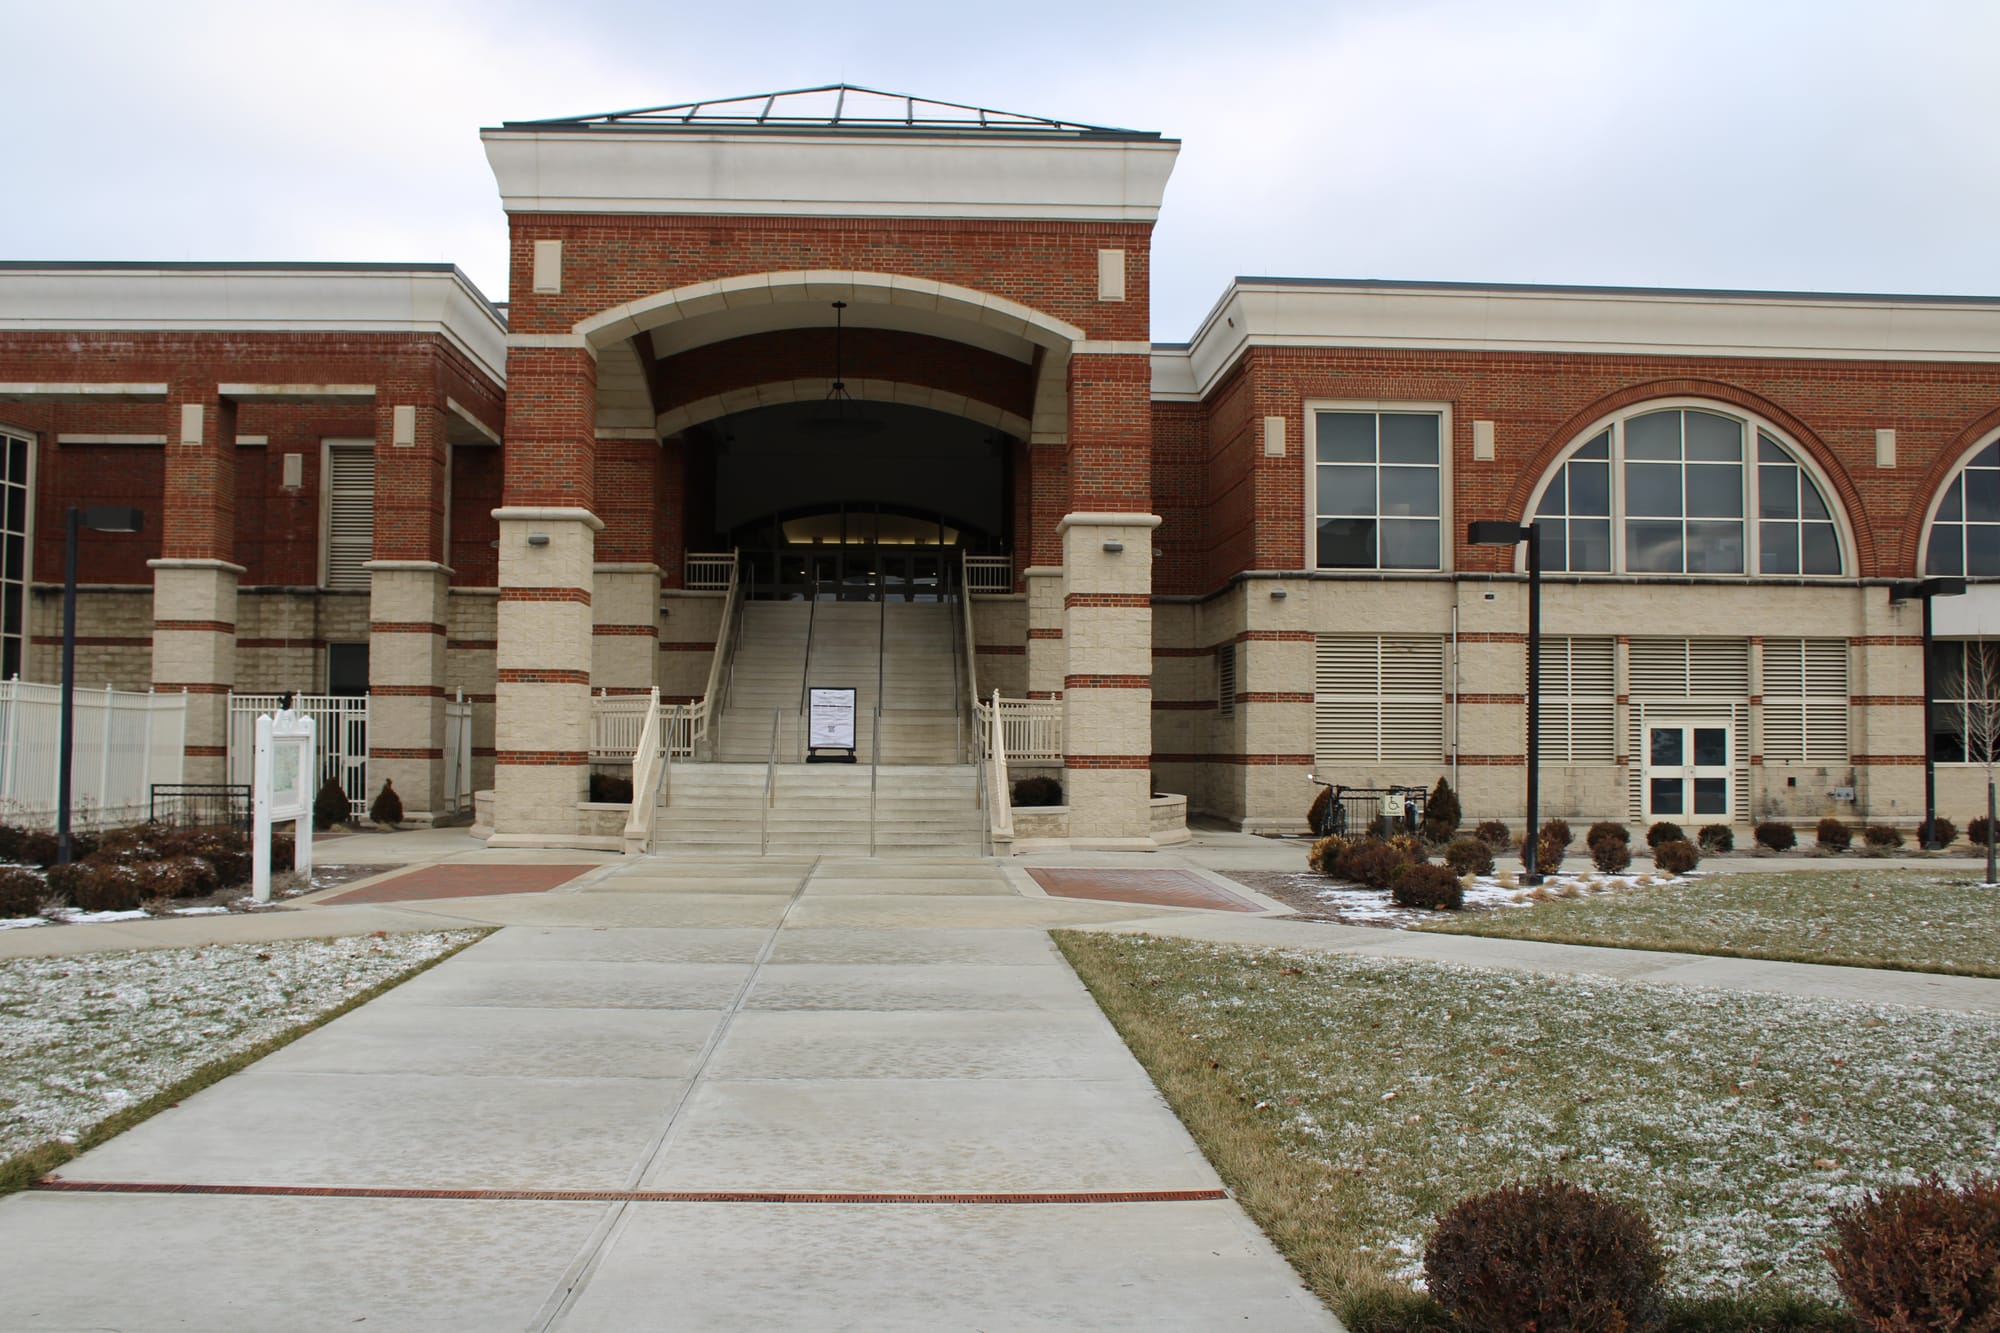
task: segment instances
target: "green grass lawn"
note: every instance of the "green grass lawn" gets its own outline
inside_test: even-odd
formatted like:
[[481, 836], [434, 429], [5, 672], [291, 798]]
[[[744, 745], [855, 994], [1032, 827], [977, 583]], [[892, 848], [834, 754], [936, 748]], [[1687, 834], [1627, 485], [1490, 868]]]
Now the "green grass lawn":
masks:
[[1830, 1273], [1819, 1254], [1828, 1208], [1884, 1183], [1938, 1170], [1952, 1176], [2000, 1168], [2000, 1018], [1306, 953], [1243, 949], [1139, 936], [1059, 932], [1059, 945], [1247, 1209], [1355, 1332], [1430, 1327], [1424, 1301], [1409, 1289], [1436, 1216], [1458, 1199], [1511, 1179], [1558, 1175], [1644, 1205], [1664, 1237], [1678, 1328], [1839, 1328]]
[[1490, 912], [1434, 917], [1416, 928], [1459, 934], [1983, 976], [2000, 976], [2000, 891], [1974, 884], [1978, 871], [1859, 869], [1720, 874]]

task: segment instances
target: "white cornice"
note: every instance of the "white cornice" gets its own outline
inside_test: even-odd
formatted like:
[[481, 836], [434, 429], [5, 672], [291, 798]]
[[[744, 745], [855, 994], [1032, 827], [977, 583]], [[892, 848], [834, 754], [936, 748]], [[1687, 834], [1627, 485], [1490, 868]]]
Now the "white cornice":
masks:
[[617, 135], [569, 131], [493, 129], [481, 133], [507, 212], [971, 218], [1154, 222], [1179, 147], [1175, 141], [986, 139], [962, 135], [915, 136], [741, 135], [719, 134]]
[[494, 310], [463, 275], [452, 269], [178, 266], [0, 265], [0, 331], [136, 332], [140, 331], [430, 333], [442, 336], [497, 382], [505, 382], [505, 329]]
[[1549, 288], [1405, 287], [1383, 284], [1238, 282], [1226, 291], [1187, 348], [1154, 349], [1154, 396], [1168, 401], [1205, 396], [1249, 347], [1301, 347], [1920, 362], [2000, 362], [2000, 303], [1975, 299]]

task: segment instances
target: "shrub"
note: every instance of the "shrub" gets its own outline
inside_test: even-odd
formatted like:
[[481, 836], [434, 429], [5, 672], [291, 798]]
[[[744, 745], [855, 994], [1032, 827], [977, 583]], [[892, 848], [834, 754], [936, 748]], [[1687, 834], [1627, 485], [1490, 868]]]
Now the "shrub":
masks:
[[1458, 911], [1463, 907], [1463, 889], [1458, 877], [1446, 866], [1426, 864], [1412, 864], [1395, 877], [1391, 890], [1393, 901], [1400, 906], [1426, 910]]
[[1545, 821], [1540, 830], [1539, 838], [1544, 841], [1557, 841], [1566, 850], [1574, 841], [1573, 831], [1565, 820], [1558, 818]]
[[1753, 830], [1755, 841], [1761, 846], [1773, 852], [1782, 852], [1796, 847], [1796, 830], [1789, 824], [1776, 821], [1765, 821], [1757, 824]]
[[327, 831], [339, 824], [347, 822], [351, 815], [351, 804], [345, 791], [333, 773], [329, 771], [326, 779], [316, 794], [313, 803], [313, 815], [315, 830]]
[[1699, 864], [1700, 856], [1696, 846], [1684, 839], [1679, 839], [1662, 843], [1653, 850], [1654, 866], [1664, 874], [1681, 875], [1693, 870]]
[[[21, 830], [16, 859], [21, 862], [47, 868], [55, 865], [58, 855], [58, 839], [53, 831], [38, 829]], [[80, 859], [73, 853], [72, 860]]]
[[1424, 1274], [1429, 1291], [1456, 1327], [1480, 1333], [1581, 1333], [1585, 1330], [1651, 1330], [1661, 1327], [1661, 1282], [1663, 1263], [1654, 1229], [1644, 1213], [1567, 1182], [1549, 1179], [1534, 1183], [1517, 1183], [1459, 1202], [1441, 1218], [1424, 1255]]
[[1594, 865], [1602, 872], [1613, 874], [1624, 872], [1631, 864], [1632, 856], [1628, 843], [1617, 839], [1605, 838], [1589, 846]]
[[1871, 824], [1864, 829], [1864, 836], [1869, 846], [1880, 848], [1897, 848], [1904, 845], [1904, 837], [1901, 831], [1893, 826], [1884, 824]]
[[1064, 804], [1064, 793], [1060, 782], [1055, 778], [1047, 776], [1035, 776], [1019, 780], [1014, 784], [1012, 802], [1017, 807], [1035, 807], [1060, 806]]
[[1479, 823], [1475, 828], [1474, 837], [1496, 850], [1504, 850], [1512, 844], [1511, 832], [1506, 824], [1497, 820], [1487, 820]]
[[1955, 824], [1947, 818], [1941, 816], [1933, 818], [1930, 845], [1939, 848], [1947, 847], [1956, 841], [1958, 832]]
[[1488, 844], [1475, 837], [1460, 837], [1453, 840], [1443, 853], [1444, 862], [1455, 874], [1480, 876], [1492, 874], [1494, 866], [1494, 857]]
[[1992, 840], [1993, 826], [1985, 816], [1978, 816], [1969, 821], [1966, 832], [1968, 838], [1975, 846], [1986, 847]]
[[[1542, 873], [1554, 873], [1560, 868], [1571, 839], [1569, 827], [1563, 820], [1552, 820], [1542, 826], [1535, 845], [1535, 869]], [[1526, 865], [1525, 848], [1522, 865]]]
[[1311, 870], [1330, 875], [1338, 874], [1341, 861], [1351, 846], [1348, 840], [1337, 835], [1331, 835], [1315, 840], [1308, 853], [1308, 865]]
[[1446, 778], [1440, 777], [1427, 799], [1422, 827], [1423, 836], [1427, 842], [1441, 844], [1450, 841], [1461, 824], [1462, 812], [1460, 801]]
[[1821, 848], [1832, 851], [1845, 851], [1852, 843], [1852, 831], [1850, 826], [1838, 818], [1829, 816], [1819, 820], [1816, 829], [1816, 842]]
[[31, 917], [39, 914], [41, 897], [46, 887], [44, 875], [25, 867], [7, 865], [0, 867], [0, 918]]
[[1420, 838], [1407, 834], [1397, 834], [1384, 840], [1412, 863], [1421, 863], [1427, 859], [1427, 851]]
[[1698, 845], [1703, 852], [1714, 853], [1728, 852], [1733, 850], [1733, 831], [1729, 825], [1721, 824], [1711, 824], [1702, 827], [1698, 835]]
[[1659, 821], [1649, 827], [1646, 836], [1648, 846], [1655, 849], [1663, 843], [1668, 841], [1685, 840], [1685, 832], [1680, 826], [1668, 821]]
[[[1331, 803], [1333, 794], [1331, 787], [1323, 787], [1318, 789], [1308, 808], [1307, 817], [1307, 830], [1316, 834], [1322, 827]], [[1015, 805], [1023, 804], [1017, 797]]]
[[2000, 1327], [2000, 1179], [1974, 1179], [1955, 1189], [1934, 1175], [1916, 1184], [1888, 1186], [1832, 1213], [1834, 1240], [1824, 1251], [1840, 1291], [1863, 1328], [1881, 1333], [1916, 1333], [1920, 1330], [1993, 1330]]
[[394, 791], [392, 781], [385, 779], [381, 790], [369, 808], [369, 819], [378, 826], [398, 827], [403, 822], [404, 812], [400, 796]]
[[1629, 844], [1630, 835], [1629, 830], [1624, 824], [1611, 821], [1599, 821], [1591, 825], [1585, 836], [1586, 847], [1593, 848], [1599, 843], [1606, 840], [1613, 840], [1622, 844]]
[[633, 799], [633, 787], [631, 778], [601, 773], [591, 773], [589, 780], [589, 800], [594, 803], [630, 804]]
[[51, 868], [48, 877], [49, 888], [81, 910], [91, 912], [136, 910], [148, 896], [159, 896], [147, 892], [132, 866], [99, 860], [92, 860]]
[[1344, 877], [1376, 889], [1385, 890], [1389, 889], [1397, 872], [1414, 862], [1406, 853], [1386, 842], [1371, 839], [1351, 848], [1343, 860], [1341, 871]]

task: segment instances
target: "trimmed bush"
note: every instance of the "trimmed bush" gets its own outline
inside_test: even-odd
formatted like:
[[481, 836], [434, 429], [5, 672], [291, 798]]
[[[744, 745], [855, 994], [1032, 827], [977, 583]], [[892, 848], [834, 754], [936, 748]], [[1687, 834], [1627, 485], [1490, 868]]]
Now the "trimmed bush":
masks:
[[1958, 833], [1955, 823], [1939, 815], [1932, 822], [1931, 842], [1934, 846], [1940, 848], [1947, 847], [1956, 841]]
[[1566, 849], [1574, 843], [1574, 835], [1568, 823], [1559, 817], [1544, 822], [1540, 831], [1539, 838], [1543, 841], [1559, 841], [1561, 846]]
[[1618, 839], [1606, 838], [1590, 845], [1592, 860], [1598, 870], [1611, 874], [1621, 873], [1629, 868], [1632, 860], [1631, 850], [1627, 842]]
[[1862, 1327], [1875, 1333], [1917, 1333], [1927, 1330], [1955, 1330], [1959, 1333], [1987, 1333], [2000, 1328], [2000, 1179], [1978, 1177], [1956, 1188], [1934, 1175], [1916, 1184], [1888, 1186], [1832, 1213], [1833, 1242], [1824, 1248], [1839, 1290]]
[[385, 779], [381, 790], [369, 807], [369, 818], [374, 825], [395, 828], [403, 822], [404, 812], [400, 796], [394, 791], [392, 781]]
[[1446, 778], [1441, 777], [1427, 798], [1422, 828], [1423, 836], [1428, 843], [1441, 844], [1449, 842], [1458, 829], [1462, 820], [1462, 811], [1460, 801]]
[[1629, 845], [1630, 833], [1626, 825], [1611, 821], [1599, 821], [1591, 825], [1585, 836], [1586, 847], [1593, 848], [1602, 841], [1610, 840]]
[[1653, 850], [1655, 868], [1666, 874], [1681, 875], [1693, 870], [1699, 864], [1700, 856], [1696, 846], [1683, 838], [1662, 843]]
[[1968, 838], [1975, 847], [1986, 847], [1992, 840], [1993, 828], [1986, 816], [1977, 816], [1968, 822], [1966, 833]]
[[1663, 1262], [1654, 1228], [1642, 1212], [1565, 1181], [1547, 1179], [1533, 1183], [1517, 1183], [1460, 1201], [1441, 1218], [1424, 1255], [1424, 1273], [1428, 1289], [1455, 1327], [1478, 1333], [1608, 1333], [1611, 1329], [1633, 1333], [1661, 1328]]
[[1497, 820], [1487, 820], [1479, 823], [1475, 828], [1474, 837], [1496, 850], [1506, 850], [1512, 843], [1511, 832], [1506, 824]]
[[[18, 847], [15, 859], [21, 862], [47, 868], [56, 864], [59, 846], [57, 836], [53, 831], [38, 829], [20, 830]], [[82, 860], [82, 855], [78, 850], [78, 836], [72, 833], [72, 860]]]
[[1055, 778], [1047, 776], [1034, 776], [1018, 780], [1013, 787], [1012, 802], [1015, 807], [1036, 807], [1059, 806], [1064, 805], [1064, 793], [1060, 782]]
[[1884, 824], [1872, 824], [1865, 827], [1864, 834], [1867, 844], [1871, 847], [1887, 849], [1904, 846], [1904, 837], [1901, 831], [1893, 826]]
[[1646, 836], [1648, 846], [1655, 849], [1665, 842], [1685, 839], [1685, 832], [1680, 826], [1668, 821], [1658, 821], [1649, 827]]
[[[1559, 869], [1566, 854], [1571, 839], [1569, 827], [1563, 820], [1553, 820], [1544, 824], [1536, 840], [1535, 851], [1535, 869], [1541, 873], [1554, 873]], [[1523, 861], [1524, 868], [1527, 863], [1524, 848]]]
[[0, 865], [0, 918], [33, 917], [39, 915], [41, 897], [46, 887], [43, 875], [31, 869], [14, 865]]
[[1314, 841], [1307, 857], [1309, 869], [1323, 874], [1334, 875], [1339, 873], [1338, 867], [1351, 846], [1348, 840], [1337, 835], [1330, 835]]
[[1846, 851], [1852, 843], [1852, 828], [1837, 817], [1828, 816], [1819, 820], [1816, 829], [1816, 842], [1821, 848], [1832, 851]]
[[[1307, 816], [1307, 830], [1316, 834], [1321, 828], [1332, 800], [1332, 789], [1328, 787], [1321, 787], [1309, 805]], [[1017, 797], [1015, 805], [1022, 804]]]
[[1411, 835], [1399, 833], [1384, 840], [1412, 863], [1421, 863], [1427, 859], [1427, 851], [1421, 839]]
[[49, 887], [77, 908], [86, 912], [129, 911], [138, 909], [146, 898], [160, 896], [147, 890], [133, 866], [94, 860], [49, 869]]
[[1460, 837], [1453, 840], [1443, 852], [1444, 862], [1456, 875], [1490, 876], [1495, 866], [1492, 850], [1488, 844], [1475, 837]]
[[1773, 852], [1782, 852], [1796, 847], [1796, 832], [1792, 825], [1777, 821], [1765, 821], [1757, 824], [1754, 829], [1754, 838], [1759, 845]]
[[1350, 849], [1343, 859], [1340, 873], [1346, 878], [1379, 890], [1386, 890], [1391, 887], [1397, 872], [1415, 863], [1406, 853], [1386, 842], [1375, 840], [1368, 840]]
[[331, 771], [315, 796], [313, 807], [314, 826], [317, 831], [327, 831], [349, 819], [351, 814], [351, 804], [345, 791]]
[[1698, 844], [1701, 850], [1708, 853], [1718, 853], [1733, 851], [1733, 829], [1727, 824], [1711, 824], [1702, 827], [1698, 835]]
[[1427, 910], [1457, 911], [1463, 908], [1463, 889], [1458, 877], [1446, 866], [1414, 863], [1395, 876], [1391, 891], [1393, 901], [1403, 907]]

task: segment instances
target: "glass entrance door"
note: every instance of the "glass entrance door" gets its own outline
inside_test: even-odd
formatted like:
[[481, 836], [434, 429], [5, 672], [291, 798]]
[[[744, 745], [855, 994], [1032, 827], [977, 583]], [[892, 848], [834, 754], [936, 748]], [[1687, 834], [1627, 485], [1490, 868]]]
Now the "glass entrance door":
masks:
[[1649, 721], [1646, 725], [1645, 807], [1647, 820], [1707, 816], [1717, 823], [1727, 819], [1731, 808], [1730, 725], [1718, 722]]

